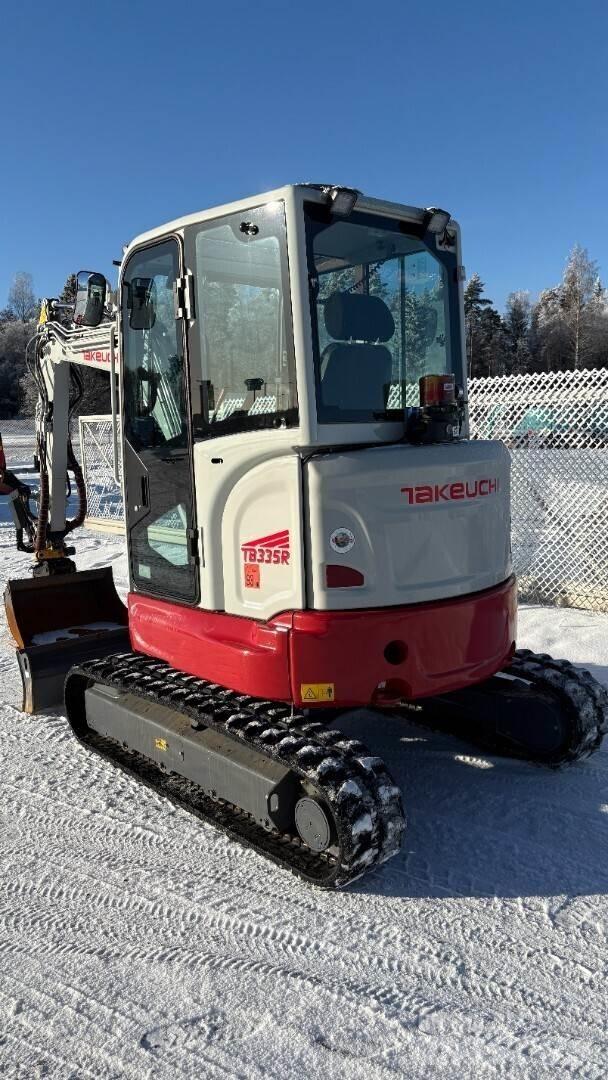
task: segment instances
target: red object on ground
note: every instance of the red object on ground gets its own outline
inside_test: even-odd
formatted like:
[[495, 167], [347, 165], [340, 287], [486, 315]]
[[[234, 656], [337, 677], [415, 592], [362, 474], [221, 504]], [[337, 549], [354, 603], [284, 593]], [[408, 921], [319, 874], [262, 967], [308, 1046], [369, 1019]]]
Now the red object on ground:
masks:
[[224, 613], [209, 612], [135, 594], [128, 595], [130, 640], [134, 650], [164, 660], [179, 669], [255, 697], [293, 702], [296, 706], [327, 705], [327, 701], [303, 701], [303, 684], [331, 684], [331, 702], [338, 706], [362, 706], [435, 695], [468, 686], [487, 679], [507, 663], [514, 648], [516, 624], [516, 583], [513, 577], [497, 587], [461, 598], [400, 607], [346, 611], [288, 611], [265, 623]]

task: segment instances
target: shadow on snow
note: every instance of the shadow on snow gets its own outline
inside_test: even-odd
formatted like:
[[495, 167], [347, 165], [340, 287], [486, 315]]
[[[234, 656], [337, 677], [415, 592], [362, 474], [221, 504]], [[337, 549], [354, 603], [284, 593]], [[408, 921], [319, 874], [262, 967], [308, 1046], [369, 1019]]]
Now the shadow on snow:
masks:
[[411, 897], [471, 896], [504, 897], [597, 894], [608, 893], [608, 753], [604, 751], [567, 768], [554, 770], [488, 755], [452, 736], [432, 732], [397, 718], [368, 713], [344, 714], [335, 726], [361, 740], [383, 757], [402, 793], [407, 825], [401, 853], [369, 877], [351, 887], [356, 892]]

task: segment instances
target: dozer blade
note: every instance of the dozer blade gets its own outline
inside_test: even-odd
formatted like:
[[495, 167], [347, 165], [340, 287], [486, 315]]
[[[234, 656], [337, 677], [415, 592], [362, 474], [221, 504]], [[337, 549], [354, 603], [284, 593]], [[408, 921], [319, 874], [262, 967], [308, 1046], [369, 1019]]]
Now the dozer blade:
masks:
[[5, 590], [4, 599], [8, 625], [17, 647], [17, 655], [23, 686], [23, 711], [33, 714], [62, 704], [65, 676], [72, 666], [129, 649], [127, 609], [116, 594], [111, 567], [100, 569], [9, 581]]

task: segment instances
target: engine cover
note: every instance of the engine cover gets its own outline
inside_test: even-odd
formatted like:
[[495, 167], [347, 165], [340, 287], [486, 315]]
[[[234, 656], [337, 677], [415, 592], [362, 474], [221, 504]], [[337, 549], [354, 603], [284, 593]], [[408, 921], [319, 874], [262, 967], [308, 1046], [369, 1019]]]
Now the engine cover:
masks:
[[510, 534], [510, 456], [502, 443], [494, 441], [460, 441], [420, 447], [404, 444], [319, 455], [305, 465], [305, 501], [310, 541], [307, 553], [308, 594], [310, 607], [317, 609], [367, 608], [410, 604], [466, 595], [493, 587], [511, 575]]

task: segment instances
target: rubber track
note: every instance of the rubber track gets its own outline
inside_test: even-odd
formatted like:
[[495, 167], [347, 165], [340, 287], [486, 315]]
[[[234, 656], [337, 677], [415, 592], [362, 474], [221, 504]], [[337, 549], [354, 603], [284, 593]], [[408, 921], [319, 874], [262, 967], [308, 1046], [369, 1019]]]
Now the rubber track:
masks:
[[[210, 822], [303, 879], [322, 887], [341, 888], [398, 853], [404, 826], [400, 793], [382, 761], [357, 740], [347, 739], [340, 731], [326, 730], [323, 724], [292, 712], [288, 705], [255, 699], [179, 671], [166, 663], [134, 653], [123, 653], [72, 668], [66, 680], [67, 719], [81, 743], [203, 820]], [[296, 835], [265, 830], [247, 813], [232, 804], [207, 796], [197, 784], [174, 773], [164, 773], [154, 761], [88, 728], [86, 721], [84, 691], [95, 682], [149, 699], [189, 716], [193, 727], [212, 728], [291, 769], [328, 805], [334, 820], [338, 842], [319, 855], [302, 843]]]
[[550, 764], [555, 767], [568, 764], [585, 758], [598, 749], [608, 729], [608, 692], [587, 670], [576, 667], [568, 660], [554, 658], [547, 654], [536, 654], [526, 648], [517, 650], [506, 673], [525, 679], [546, 690], [559, 700], [568, 711], [571, 719], [571, 732], [570, 741]]
[[557, 768], [585, 758], [598, 749], [608, 728], [608, 691], [587, 671], [574, 666], [571, 662], [544, 654], [536, 654], [526, 649], [519, 649], [515, 654], [509, 666], [504, 669], [507, 674], [520, 678], [549, 693], [569, 720], [569, 741], [561, 746], [553, 755], [517, 746], [503, 736], [497, 735], [489, 729], [487, 735], [454, 726], [450, 729], [448, 724], [434, 722], [432, 712], [432, 698], [428, 703], [428, 714], [415, 712], [407, 716], [415, 723], [434, 730], [448, 731], [480, 747], [488, 753], [520, 759]]

